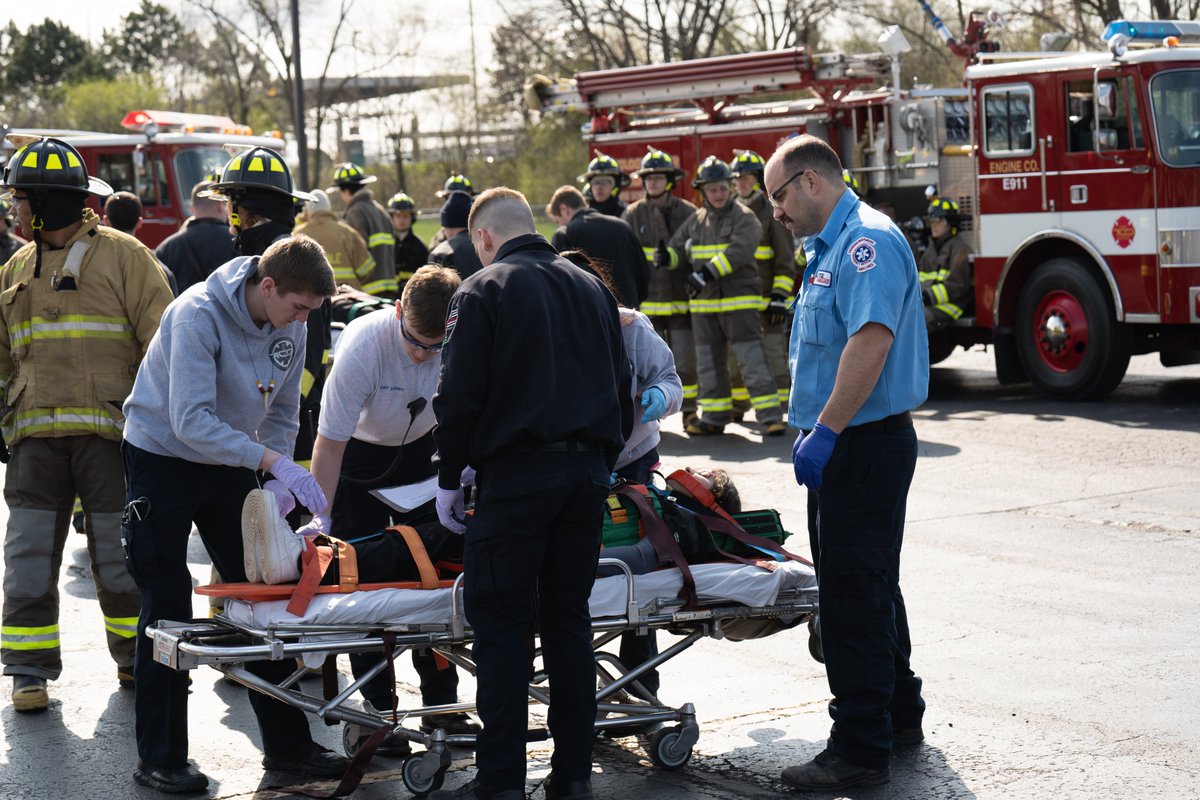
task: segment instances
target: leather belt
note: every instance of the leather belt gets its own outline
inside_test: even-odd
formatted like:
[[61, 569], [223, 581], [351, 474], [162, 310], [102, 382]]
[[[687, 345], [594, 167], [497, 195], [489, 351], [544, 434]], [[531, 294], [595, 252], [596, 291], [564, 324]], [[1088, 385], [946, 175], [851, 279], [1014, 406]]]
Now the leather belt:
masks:
[[892, 415], [882, 419], [848, 427], [844, 432], [855, 431], [886, 432], [898, 431], [912, 426], [913, 422], [910, 412], [906, 411], [901, 413]]

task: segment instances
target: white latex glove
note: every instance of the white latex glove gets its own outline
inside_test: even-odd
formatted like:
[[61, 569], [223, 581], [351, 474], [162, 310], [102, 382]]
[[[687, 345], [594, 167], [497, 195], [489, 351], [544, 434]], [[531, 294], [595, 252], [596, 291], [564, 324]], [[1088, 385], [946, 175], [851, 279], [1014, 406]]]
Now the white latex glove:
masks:
[[475, 486], [476, 474], [476, 470], [468, 465], [463, 470], [461, 474], [460, 481], [461, 485], [465, 487]]
[[443, 526], [454, 533], [461, 535], [466, 532], [464, 494], [462, 487], [454, 489], [446, 489], [438, 488], [436, 498], [436, 507], [439, 520]]
[[331, 520], [330, 516], [323, 514], [317, 514], [305, 525], [296, 531], [297, 535], [310, 538], [329, 533], [331, 526]]

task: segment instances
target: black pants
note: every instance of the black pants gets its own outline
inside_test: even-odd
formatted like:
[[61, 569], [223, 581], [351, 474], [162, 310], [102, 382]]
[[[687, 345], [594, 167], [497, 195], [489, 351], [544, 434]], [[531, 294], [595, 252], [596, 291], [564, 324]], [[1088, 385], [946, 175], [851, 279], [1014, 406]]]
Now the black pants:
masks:
[[[631, 670], [658, 654], [656, 632], [652, 630], [643, 635], [632, 632], [623, 633], [621, 637], [618, 657], [624, 666]], [[616, 470], [618, 477], [644, 485], [650, 484], [653, 474], [653, 466], [659, 462], [658, 448], [654, 448], [630, 464]], [[640, 682], [652, 694], [657, 695], [662, 681], [657, 670], [651, 670], [641, 676]]]
[[512, 453], [494, 458], [478, 467], [478, 498], [465, 535], [465, 611], [475, 634], [474, 656], [477, 667], [477, 709], [484, 726], [477, 743], [477, 779], [490, 790], [524, 789], [528, 716], [527, 692], [530, 669], [527, 635], [531, 628], [535, 604], [551, 698], [547, 721], [555, 744], [551, 765], [556, 781], [581, 781], [590, 777], [595, 717], [595, 661], [591, 645], [591, 618], [588, 604], [598, 559], [604, 498], [608, 494], [609, 472], [600, 452], [573, 448], [567, 452]]
[[[431, 461], [436, 447], [431, 433], [402, 447], [387, 447], [350, 438], [344, 454], [340, 478], [331, 514], [333, 536], [345, 540], [351, 540], [377, 532], [397, 522], [395, 510], [370, 494], [370, 489], [418, 482], [436, 474]], [[420, 678], [422, 701], [426, 706], [457, 703], [458, 673], [452, 665], [440, 670], [433, 656], [428, 650], [414, 650], [412, 654], [413, 665]], [[362, 690], [362, 695], [377, 709], [391, 709], [393, 689], [385, 671], [370, 681]], [[359, 654], [348, 656], [355, 677], [362, 675], [381, 659], [377, 654]], [[397, 464], [397, 454], [402, 452], [402, 457]]]
[[898, 581], [907, 495], [916, 465], [917, 445], [915, 430], [909, 425], [893, 431], [848, 428], [840, 435], [825, 471], [817, 499], [816, 532], [810, 542], [819, 585], [820, 629], [828, 680], [833, 698], [828, 709], [834, 721], [827, 746], [835, 754], [856, 765], [880, 770], [890, 762], [892, 728], [919, 727], [925, 707], [921, 694], [921, 681], [910, 668], [911, 644], [904, 601]]
[[[146, 626], [160, 619], [188, 620], [192, 618], [192, 582], [186, 558], [189, 535], [194, 522], [213, 564], [225, 579], [232, 582], [245, 581], [241, 527], [241, 508], [246, 495], [258, 485], [254, 472], [245, 468], [205, 465], [150, 453], [126, 443], [122, 443], [128, 505], [123, 527], [127, 567], [142, 593], [142, 606], [138, 622], [135, 669], [135, 706], [138, 755], [147, 764], [176, 769], [186, 764], [188, 752], [187, 710], [188, 674], [154, 662], [154, 643], [145, 637]], [[261, 730], [264, 751], [268, 755], [279, 755], [312, 742], [305, 712], [248, 689], [249, 698]], [[273, 682], [282, 681], [296, 669], [291, 661], [247, 662], [247, 671]]]

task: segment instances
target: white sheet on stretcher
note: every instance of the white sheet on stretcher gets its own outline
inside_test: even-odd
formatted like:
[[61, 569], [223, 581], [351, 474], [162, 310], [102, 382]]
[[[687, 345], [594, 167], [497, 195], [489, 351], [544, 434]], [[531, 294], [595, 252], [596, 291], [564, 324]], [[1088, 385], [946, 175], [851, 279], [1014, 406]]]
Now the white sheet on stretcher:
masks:
[[[451, 610], [451, 590], [384, 589], [344, 594], [317, 594], [302, 617], [293, 615], [286, 610], [288, 600], [250, 602], [230, 599], [225, 604], [225, 614], [239, 624], [261, 628], [276, 624], [449, 624]], [[699, 564], [691, 567], [699, 599], [706, 604], [726, 602], [755, 607], [774, 604], [781, 590], [816, 587], [816, 580], [812, 568], [799, 562], [782, 562], [772, 571], [754, 566], [727, 563]], [[674, 600], [683, 584], [679, 569], [666, 569], [635, 577], [635, 595], [640, 608], [645, 608], [656, 599]], [[624, 575], [596, 579], [590, 600], [592, 618], [617, 617], [625, 615], [626, 581]]]

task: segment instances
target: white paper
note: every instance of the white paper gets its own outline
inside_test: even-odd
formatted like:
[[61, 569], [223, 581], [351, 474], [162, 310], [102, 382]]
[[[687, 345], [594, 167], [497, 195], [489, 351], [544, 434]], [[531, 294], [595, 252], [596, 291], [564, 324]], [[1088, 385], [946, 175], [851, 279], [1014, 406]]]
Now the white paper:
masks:
[[435, 498], [437, 490], [437, 476], [435, 475], [420, 483], [374, 489], [370, 490], [370, 494], [400, 513], [408, 513]]

